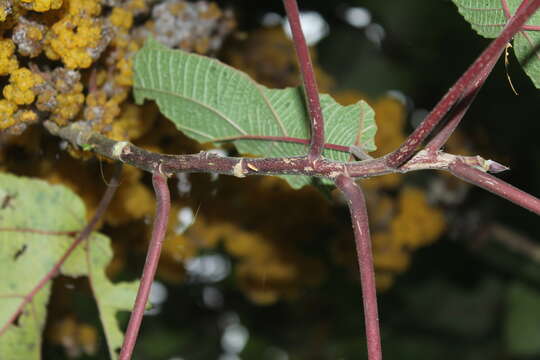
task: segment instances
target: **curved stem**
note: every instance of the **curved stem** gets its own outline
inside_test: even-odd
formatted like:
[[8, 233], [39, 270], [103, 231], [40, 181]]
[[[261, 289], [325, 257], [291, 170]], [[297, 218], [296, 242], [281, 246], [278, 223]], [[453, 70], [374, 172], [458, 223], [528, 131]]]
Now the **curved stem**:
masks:
[[344, 175], [339, 175], [334, 183], [342, 192], [347, 200], [350, 211], [352, 224], [354, 232], [358, 263], [360, 272], [367, 342], [368, 356], [368, 360], [378, 360], [382, 359], [382, 352], [379, 325], [378, 311], [375, 278], [367, 211], [364, 196], [362, 190], [351, 178]]
[[[425, 147], [425, 150], [433, 152], [439, 150], [445, 144], [457, 127], [465, 114], [468, 110], [485, 81], [483, 81], [475, 87], [448, 113], [449, 119], [442, 129], [431, 139]], [[490, 73], [497, 61], [493, 61], [490, 67], [486, 68]]]
[[152, 181], [156, 195], [157, 202], [156, 211], [156, 215], [154, 221], [152, 235], [148, 250], [147, 255], [139, 288], [132, 313], [129, 322], [121, 352], [119, 358], [121, 360], [130, 360], [137, 338], [148, 299], [159, 261], [163, 241], [167, 228], [168, 220], [170, 209], [170, 195], [166, 176], [162, 174], [160, 170], [155, 170], [152, 177]]
[[309, 160], [312, 161], [321, 158], [324, 144], [324, 122], [319, 97], [318, 89], [308, 48], [302, 31], [298, 8], [296, 0], [284, 0], [284, 3], [292, 34], [297, 56], [304, 85], [304, 89], [306, 97], [307, 106], [311, 123], [311, 135], [310, 150], [308, 156]]
[[476, 185], [484, 189], [502, 197], [528, 210], [540, 215], [540, 199], [521, 190], [487, 173], [481, 171], [461, 161], [457, 161], [449, 165], [450, 172], [459, 178], [474, 185]]

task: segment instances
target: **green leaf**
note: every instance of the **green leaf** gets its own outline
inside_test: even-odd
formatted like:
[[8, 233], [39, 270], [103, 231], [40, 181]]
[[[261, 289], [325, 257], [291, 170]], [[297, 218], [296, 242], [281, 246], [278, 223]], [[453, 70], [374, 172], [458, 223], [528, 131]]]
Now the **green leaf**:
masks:
[[[86, 211], [83, 202], [71, 190], [59, 185], [51, 185], [43, 181], [0, 173], [0, 275], [0, 328], [4, 327], [22, 303], [22, 296], [29, 294], [58, 261], [75, 239], [70, 233], [80, 231], [86, 224], [85, 215]], [[118, 310], [131, 310], [138, 286], [137, 282], [112, 284], [105, 275], [105, 269], [112, 257], [109, 238], [94, 232], [86, 243], [79, 245], [60, 269], [61, 274], [74, 277], [87, 276], [97, 303], [101, 321], [106, 337], [111, 359], [117, 359], [116, 349], [122, 346], [123, 336], [115, 317]], [[23, 309], [22, 313], [15, 322], [8, 326], [6, 332], [0, 336], [0, 352], [3, 360], [23, 359], [28, 360], [41, 359], [41, 341], [46, 319], [46, 307], [50, 296], [51, 280], [44, 286]]]
[[[173, 122], [180, 131], [200, 142], [213, 142], [241, 136], [275, 136], [308, 139], [310, 130], [310, 125], [304, 102], [304, 98], [300, 88], [270, 89], [256, 83], [245, 74], [213, 59], [177, 50], [172, 50], [150, 39], [136, 55], [134, 62], [134, 95], [137, 103], [141, 104], [146, 99], [155, 100], [163, 114]], [[376, 130], [373, 111], [364, 100], [349, 106], [341, 106], [328, 95], [321, 95], [320, 99], [325, 121], [326, 143], [348, 146], [357, 144], [367, 151], [375, 150], [374, 138]], [[238, 139], [233, 141], [239, 152], [268, 157], [301, 156], [307, 153], [308, 145], [279, 141]], [[323, 156], [336, 161], [349, 161], [350, 154], [334, 150], [325, 149]], [[292, 186], [298, 188], [312, 181], [306, 176], [285, 176]]]
[[[469, 22], [474, 30], [480, 35], [487, 38], [494, 38], [498, 36], [507, 22], [508, 16], [506, 15], [502, 4], [506, 3], [508, 7], [508, 11], [511, 17], [523, 0], [508, 0], [504, 1], [496, 0], [453, 0], [462, 16]], [[540, 11], [538, 11], [527, 21], [526, 25], [537, 27], [536, 31], [528, 30], [518, 32], [515, 36], [513, 42], [513, 48], [516, 56], [527, 74], [533, 82], [536, 88], [540, 88]]]
[[509, 287], [508, 294], [505, 335], [509, 353], [513, 356], [531, 356], [540, 354], [540, 343], [538, 340], [540, 337], [540, 292], [536, 289], [525, 285], [521, 283], [516, 282]]

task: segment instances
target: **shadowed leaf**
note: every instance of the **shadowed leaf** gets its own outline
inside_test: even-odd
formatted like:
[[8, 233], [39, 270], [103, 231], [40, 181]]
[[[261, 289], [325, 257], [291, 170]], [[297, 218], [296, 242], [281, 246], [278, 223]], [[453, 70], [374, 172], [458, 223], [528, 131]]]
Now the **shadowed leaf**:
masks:
[[[0, 284], [0, 329], [8, 323], [23, 301], [23, 296], [31, 292], [55, 265], [75, 239], [73, 233], [81, 230], [86, 225], [85, 208], [83, 202], [71, 190], [59, 185], [51, 185], [43, 181], [4, 174], [0, 174], [0, 200], [10, 196], [9, 201], [0, 211], [0, 272], [2, 280]], [[122, 345], [123, 335], [116, 320], [116, 312], [122, 310], [131, 311], [139, 282], [112, 284], [105, 274], [105, 268], [113, 257], [109, 239], [101, 234], [93, 233], [87, 241], [77, 247], [60, 269], [61, 274], [74, 277], [88, 276], [98, 308], [102, 325], [107, 339], [111, 359], [116, 359], [117, 355], [114, 349]], [[6, 330], [0, 337], [0, 359], [5, 360], [23, 359], [28, 360], [41, 359], [41, 341], [46, 319], [46, 307], [49, 300], [51, 285], [50, 280], [23, 309], [22, 314], [8, 326]]]

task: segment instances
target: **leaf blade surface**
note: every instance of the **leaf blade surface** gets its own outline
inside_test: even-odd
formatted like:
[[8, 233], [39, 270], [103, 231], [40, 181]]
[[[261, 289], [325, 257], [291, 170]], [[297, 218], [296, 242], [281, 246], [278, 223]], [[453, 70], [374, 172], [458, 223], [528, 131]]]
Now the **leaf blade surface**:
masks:
[[[283, 141], [244, 139], [238, 137], [255, 136], [289, 137], [308, 140], [310, 126], [301, 88], [270, 89], [256, 83], [247, 75], [216, 60], [178, 50], [170, 50], [150, 38], [135, 57], [134, 97], [139, 105], [146, 99], [155, 100], [162, 113], [174, 123], [178, 129], [199, 142], [218, 142], [231, 138], [240, 153], [269, 157], [300, 156], [307, 154], [307, 145]], [[322, 94], [320, 98], [325, 121], [326, 143], [350, 146], [358, 142], [367, 151], [375, 151], [374, 137], [376, 130], [373, 110], [363, 101], [347, 106], [341, 106], [328, 95]], [[324, 156], [335, 161], [348, 161], [350, 154], [325, 148]], [[298, 188], [311, 182], [308, 177], [296, 176], [285, 176], [292, 186]]]
[[[85, 208], [80, 198], [64, 186], [48, 184], [44, 181], [0, 173], [0, 198], [5, 206], [0, 209], [0, 273], [2, 277], [0, 284], [0, 328], [7, 324], [23, 301], [23, 296], [29, 293], [55, 265], [76, 238], [70, 233], [80, 231], [86, 223]], [[116, 349], [122, 345], [123, 335], [115, 317], [118, 310], [131, 310], [139, 282], [112, 284], [105, 274], [105, 268], [113, 257], [109, 238], [94, 232], [87, 240], [87, 244], [80, 244], [60, 268], [60, 274], [73, 277], [88, 276], [100, 315], [111, 359], [117, 359]], [[51, 285], [49, 280], [23, 309], [15, 324], [10, 324], [0, 338], [0, 353], [2, 360], [29, 359], [27, 360], [41, 359], [41, 341], [46, 319], [46, 307], [49, 300]], [[6, 204], [6, 196], [11, 198]]]

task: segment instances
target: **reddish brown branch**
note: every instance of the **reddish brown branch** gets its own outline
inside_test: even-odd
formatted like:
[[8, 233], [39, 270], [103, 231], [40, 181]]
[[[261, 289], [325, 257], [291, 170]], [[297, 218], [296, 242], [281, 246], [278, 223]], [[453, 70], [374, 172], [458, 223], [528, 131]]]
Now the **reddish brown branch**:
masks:
[[156, 169], [153, 174], [152, 180], [157, 199], [156, 214], [154, 221], [152, 235], [142, 276], [134, 307], [132, 312], [119, 358], [121, 360], [130, 360], [132, 355], [148, 299], [159, 261], [163, 240], [166, 233], [170, 208], [170, 195], [167, 183], [167, 177], [161, 173], [161, 169]]
[[[475, 87], [452, 109], [448, 112], [449, 119], [442, 129], [431, 139], [425, 147], [426, 150], [433, 152], [441, 149], [455, 130], [472, 103], [485, 81], [483, 81]], [[491, 65], [486, 68], [487, 73], [490, 73], [496, 62], [494, 60]]]
[[304, 35], [302, 31], [298, 8], [296, 0], [284, 0], [285, 7], [291, 30], [304, 85], [304, 89], [306, 97], [307, 106], [311, 123], [311, 136], [310, 149], [308, 157], [311, 162], [321, 157], [325, 141], [324, 134], [324, 122], [319, 98], [319, 94], [308, 47], [306, 43]]
[[255, 175], [282, 175], [286, 174], [324, 177], [334, 180], [339, 174], [346, 174], [354, 178], [365, 178], [394, 173], [405, 173], [411, 171], [430, 169], [447, 170], [450, 163], [460, 159], [468, 164], [481, 167], [488, 171], [498, 172], [504, 169], [492, 162], [486, 167], [486, 161], [480, 157], [465, 157], [448, 154], [442, 152], [430, 153], [424, 151], [417, 154], [399, 169], [388, 167], [384, 157], [380, 158], [354, 162], [341, 162], [324, 159], [319, 160], [314, 166], [306, 157], [262, 158], [244, 158], [219, 156], [215, 154], [202, 152], [197, 154], [185, 155], [170, 155], [151, 152], [129, 143], [112, 140], [92, 131], [90, 127], [83, 123], [74, 123], [60, 129], [54, 122], [45, 122], [45, 125], [53, 135], [59, 136], [77, 146], [90, 145], [94, 152], [114, 160], [118, 160], [143, 170], [152, 172], [159, 164], [164, 174], [174, 174], [180, 172], [196, 172], [233, 175], [239, 177]]
[[398, 167], [411, 158], [421, 144], [439, 123], [452, 107], [463, 99], [465, 95], [473, 93], [475, 88], [484, 82], [494, 63], [505, 49], [506, 45], [511, 39], [521, 28], [527, 20], [540, 6], [540, 0], [524, 0], [513, 16], [509, 20], [499, 36], [492, 42], [444, 96], [434, 108], [399, 148], [387, 156], [387, 165], [391, 167]]
[[118, 186], [121, 173], [122, 164], [117, 162], [113, 176], [97, 208], [95, 213], [87, 225], [85, 226], [72, 243], [60, 258], [47, 274], [38, 282], [30, 292], [22, 297], [23, 299], [21, 303], [6, 323], [0, 329], [0, 336], [8, 329], [9, 325], [13, 323], [21, 313], [26, 305], [31, 302], [35, 295], [50, 281], [57, 275], [61, 267], [77, 247], [85, 240], [89, 237], [99, 221], [103, 216]]
[[343, 193], [347, 201], [350, 211], [352, 224], [354, 232], [358, 263], [360, 272], [364, 313], [368, 355], [368, 360], [382, 360], [382, 354], [379, 324], [376, 290], [375, 277], [367, 211], [363, 193], [359, 186], [351, 178], [344, 175], [339, 175], [334, 183]]
[[537, 214], [540, 215], [540, 199], [521, 190], [487, 173], [481, 171], [460, 161], [457, 161], [448, 166], [451, 173], [465, 181], [483, 188]]

